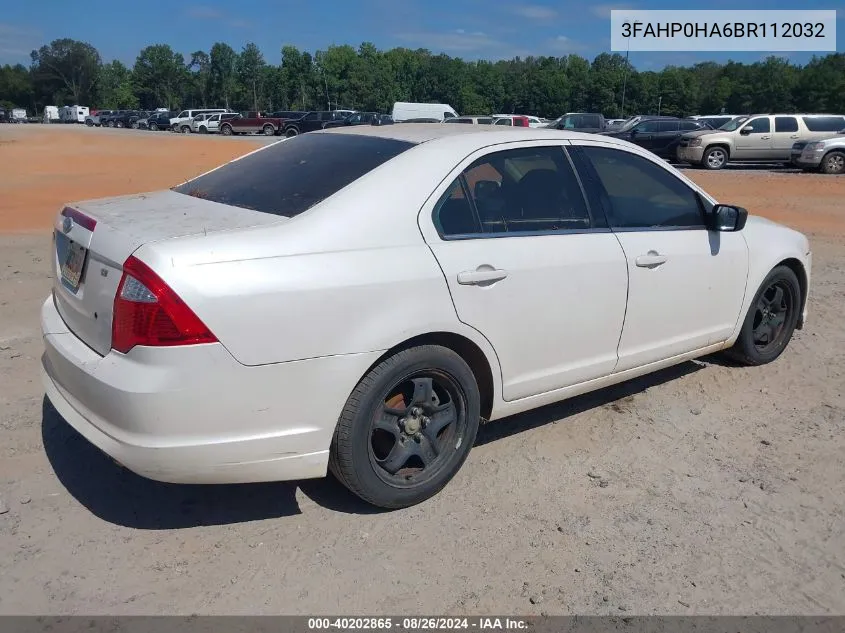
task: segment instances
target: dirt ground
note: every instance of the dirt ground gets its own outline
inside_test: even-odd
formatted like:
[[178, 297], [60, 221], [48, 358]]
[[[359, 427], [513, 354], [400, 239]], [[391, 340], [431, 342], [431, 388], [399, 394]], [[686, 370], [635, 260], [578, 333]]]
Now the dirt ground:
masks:
[[0, 126], [0, 485], [0, 614], [243, 614], [252, 613], [343, 614], [456, 613], [479, 614], [845, 614], [845, 325], [845, 179], [768, 170], [686, 171], [718, 197], [808, 232], [815, 252], [809, 322], [778, 361], [761, 369], [735, 368], [710, 357], [590, 395], [485, 426], [464, 468], [443, 492], [420, 506], [396, 512], [374, 512], [329, 480], [225, 487], [194, 487], [153, 483], [120, 469], [70, 429], [44, 399], [37, 372], [41, 348], [38, 311], [51, 286], [47, 262], [52, 214], [67, 200], [162, 188], [249, 150], [262, 141], [188, 137], [128, 131]]

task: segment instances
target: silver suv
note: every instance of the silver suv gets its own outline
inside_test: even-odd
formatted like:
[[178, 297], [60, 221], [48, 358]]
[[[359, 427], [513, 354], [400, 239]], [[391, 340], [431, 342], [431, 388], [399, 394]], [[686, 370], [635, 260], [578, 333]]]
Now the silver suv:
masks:
[[786, 114], [751, 115], [746, 119], [737, 119], [717, 130], [693, 132], [682, 136], [676, 155], [680, 161], [698, 165], [713, 170], [721, 169], [730, 161], [777, 162], [790, 163], [793, 145], [800, 141], [809, 142], [823, 139], [831, 135], [830, 125], [838, 126], [834, 131], [845, 127], [845, 115]]
[[836, 134], [824, 139], [807, 143], [801, 142], [794, 144], [792, 152], [792, 163], [806, 171], [821, 171], [827, 174], [845, 174], [845, 127]]

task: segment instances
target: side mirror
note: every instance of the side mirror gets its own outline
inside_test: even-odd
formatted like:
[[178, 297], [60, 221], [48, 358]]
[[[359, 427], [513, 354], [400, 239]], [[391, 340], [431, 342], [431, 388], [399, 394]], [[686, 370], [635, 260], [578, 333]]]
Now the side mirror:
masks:
[[748, 214], [747, 209], [733, 205], [718, 204], [713, 207], [712, 214], [712, 230], [722, 232], [732, 232], [741, 231], [744, 227], [747, 220]]
[[740, 131], [740, 135], [747, 136], [751, 134], [752, 133], [752, 129], [748, 127], [743, 127]]
[[630, 132], [630, 137], [633, 138], [639, 134], [639, 131], [636, 129], [632, 129]]

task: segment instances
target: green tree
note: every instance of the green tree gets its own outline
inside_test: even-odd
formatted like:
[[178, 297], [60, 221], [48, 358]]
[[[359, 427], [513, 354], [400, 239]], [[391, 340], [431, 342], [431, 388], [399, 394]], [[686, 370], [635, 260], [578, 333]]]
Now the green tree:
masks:
[[97, 86], [98, 99], [97, 103], [101, 108], [116, 109], [133, 109], [138, 107], [139, 100], [135, 92], [135, 87], [133, 81], [133, 72], [117, 59], [110, 63], [102, 66], [100, 70]]
[[34, 90], [30, 73], [23, 65], [19, 64], [14, 66], [10, 65], [0, 66], [0, 105], [7, 108], [30, 106], [34, 107], [33, 99], [34, 97]]
[[209, 98], [214, 104], [230, 108], [237, 98], [238, 88], [237, 74], [238, 60], [238, 54], [227, 44], [218, 42], [212, 46], [210, 54], [210, 83]]
[[208, 99], [210, 79], [210, 58], [207, 52], [201, 51], [192, 52], [189, 68], [191, 75], [192, 91], [202, 107], [208, 107]]
[[101, 63], [99, 52], [90, 44], [68, 38], [54, 40], [31, 53], [33, 82], [39, 95], [58, 104], [70, 102], [81, 105], [92, 102], [95, 86]]
[[133, 71], [134, 79], [142, 105], [147, 108], [164, 107], [171, 109], [177, 109], [183, 97], [188, 80], [188, 72], [183, 55], [173, 51], [169, 45], [158, 44], [146, 47], [141, 51], [136, 60]]
[[251, 106], [253, 110], [259, 110], [259, 99], [263, 100], [264, 68], [266, 64], [262, 53], [254, 43], [248, 43], [243, 49], [238, 59], [238, 77], [241, 84], [249, 95]]

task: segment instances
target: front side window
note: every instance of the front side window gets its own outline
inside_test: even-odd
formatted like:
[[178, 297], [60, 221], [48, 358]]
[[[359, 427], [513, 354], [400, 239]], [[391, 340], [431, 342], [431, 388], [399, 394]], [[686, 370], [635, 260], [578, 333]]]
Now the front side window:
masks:
[[584, 176], [585, 183], [598, 188], [598, 198], [613, 228], [620, 229], [674, 228], [704, 228], [703, 212], [697, 194], [688, 186], [664, 168], [645, 158], [628, 151], [594, 146], [584, 146], [579, 148], [587, 163]]
[[647, 133], [645, 134], [655, 133], [659, 131], [659, 121], [654, 120], [644, 122], [637, 126], [636, 125], [635, 131], [638, 133]]
[[743, 129], [743, 130], [752, 134], [763, 133], [769, 133], [771, 129], [770, 122], [768, 117], [762, 117], [751, 120]]
[[189, 115], [187, 111], [182, 111], [174, 118], [187, 118]]
[[775, 117], [775, 132], [798, 132], [798, 125], [796, 117]]
[[308, 121], [315, 121], [319, 120], [320, 113], [316, 112], [309, 112], [303, 119], [303, 120]]
[[452, 185], [435, 207], [434, 222], [442, 236], [460, 235], [456, 230], [466, 231], [468, 227], [474, 227], [473, 233], [544, 233], [565, 230], [582, 230], [591, 228], [591, 221], [578, 181], [561, 147], [548, 147], [515, 149], [497, 152], [474, 161]]

